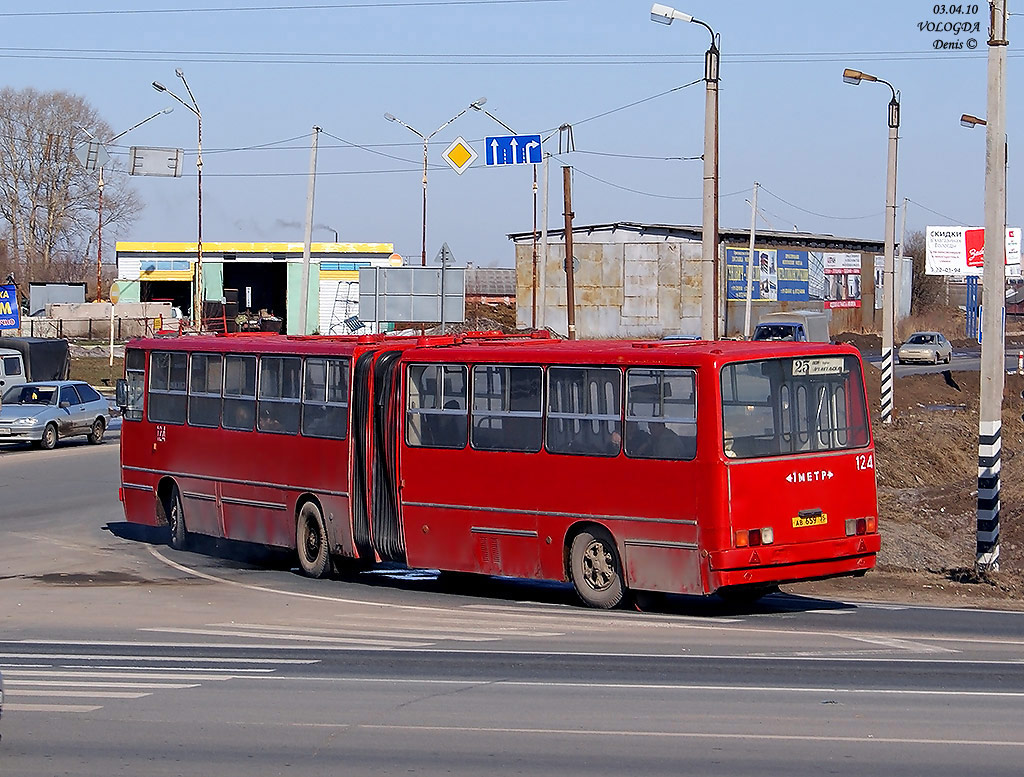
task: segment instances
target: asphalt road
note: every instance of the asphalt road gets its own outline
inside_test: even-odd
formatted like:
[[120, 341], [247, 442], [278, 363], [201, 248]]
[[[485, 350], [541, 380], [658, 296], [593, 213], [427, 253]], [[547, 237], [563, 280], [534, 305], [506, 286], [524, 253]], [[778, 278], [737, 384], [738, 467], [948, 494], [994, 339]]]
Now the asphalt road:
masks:
[[273, 775], [371, 774], [804, 775], [1018, 775], [1024, 752], [1024, 614], [856, 603], [777, 595], [746, 611], [727, 610], [714, 599], [671, 597], [646, 602], [647, 611], [596, 612], [577, 607], [567, 586], [498, 580], [449, 583], [431, 573], [393, 569], [365, 573], [353, 581], [310, 581], [296, 575], [286, 554], [250, 552], [236, 545], [209, 542], [196, 553], [172, 552], [159, 532], [140, 532], [124, 524], [116, 494], [117, 444], [92, 447], [82, 442], [50, 451], [0, 451], [0, 666], [6, 683], [0, 774], [33, 777], [59, 775]]
[[[921, 374], [940, 373], [946, 370], [959, 371], [972, 371], [976, 372], [980, 370], [980, 351], [954, 351], [950, 363], [937, 365], [909, 363], [895, 365], [895, 377]], [[1005, 364], [1007, 372], [1016, 372], [1018, 368], [1019, 352], [1008, 346], [1005, 357]], [[881, 367], [881, 356], [870, 355], [864, 355], [864, 360], [877, 367]]]

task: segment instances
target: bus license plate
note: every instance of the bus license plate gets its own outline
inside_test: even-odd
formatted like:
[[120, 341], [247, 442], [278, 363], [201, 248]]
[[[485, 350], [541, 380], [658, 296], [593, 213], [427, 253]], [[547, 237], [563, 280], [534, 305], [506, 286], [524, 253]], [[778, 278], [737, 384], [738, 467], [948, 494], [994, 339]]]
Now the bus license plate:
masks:
[[824, 512], [818, 515], [808, 516], [795, 516], [792, 520], [792, 524], [794, 528], [802, 528], [812, 526], [827, 524], [827, 516]]

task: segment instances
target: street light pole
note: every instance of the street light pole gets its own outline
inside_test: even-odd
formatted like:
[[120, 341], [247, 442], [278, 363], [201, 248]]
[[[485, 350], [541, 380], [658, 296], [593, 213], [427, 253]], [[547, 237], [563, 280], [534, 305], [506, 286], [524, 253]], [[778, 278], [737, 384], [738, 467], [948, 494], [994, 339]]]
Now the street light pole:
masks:
[[469, 105], [428, 135], [423, 134], [391, 113], [384, 113], [384, 119], [399, 124], [421, 138], [423, 145], [422, 204], [421, 266], [426, 266], [426, 247], [427, 201], [428, 171], [428, 143], [432, 137], [459, 118], [472, 108], [478, 108], [486, 103], [486, 98], [480, 98]]
[[844, 82], [856, 85], [863, 81], [883, 83], [890, 88], [892, 97], [888, 107], [888, 122], [889, 132], [886, 185], [886, 201], [884, 233], [882, 365], [881, 374], [881, 398], [880, 417], [883, 424], [891, 423], [894, 394], [894, 264], [896, 215], [897, 159], [900, 112], [899, 92], [888, 82], [880, 78], [852, 69], [845, 69], [843, 75]]
[[719, 272], [718, 249], [719, 240], [718, 207], [719, 181], [718, 146], [718, 92], [720, 52], [718, 46], [719, 37], [708, 24], [687, 14], [665, 5], [656, 3], [651, 8], [651, 20], [663, 24], [670, 24], [675, 20], [698, 24], [706, 28], [711, 36], [711, 44], [705, 56], [706, 103], [705, 108], [704, 153], [701, 277], [702, 297], [702, 312], [701, 321], [702, 339], [715, 340], [718, 336], [719, 312]]
[[151, 84], [156, 91], [165, 92], [188, 109], [196, 116], [198, 124], [197, 159], [197, 172], [198, 188], [197, 195], [198, 217], [197, 244], [197, 258], [194, 276], [194, 294], [192, 315], [193, 323], [198, 329], [202, 329], [203, 272], [202, 268], [203, 258], [202, 217], [202, 117], [200, 109], [189, 86], [182, 70], [178, 67], [175, 71], [176, 76], [182, 81], [191, 102], [187, 102], [168, 89], [161, 83], [155, 81]]
[[[103, 176], [103, 164], [99, 164], [98, 169], [98, 207], [97, 240], [96, 292], [95, 302], [102, 302], [102, 234], [103, 190], [105, 184]], [[170, 113], [174, 110], [172, 106], [156, 112], [107, 140], [105, 143], [110, 144], [158, 116]], [[94, 136], [82, 127], [78, 127], [94, 140]]]

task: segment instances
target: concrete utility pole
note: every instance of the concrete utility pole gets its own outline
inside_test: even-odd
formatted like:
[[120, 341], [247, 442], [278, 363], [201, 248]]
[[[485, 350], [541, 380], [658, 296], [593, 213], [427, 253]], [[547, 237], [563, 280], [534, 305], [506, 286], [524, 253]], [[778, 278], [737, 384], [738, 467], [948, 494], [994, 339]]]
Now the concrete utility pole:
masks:
[[754, 184], [751, 205], [752, 210], [746, 283], [746, 298], [744, 324], [744, 339], [750, 339], [751, 329], [752, 287], [752, 279], [755, 263], [754, 259], [755, 247], [755, 237], [757, 210], [757, 195], [759, 187], [759, 183], [755, 181]]
[[298, 334], [303, 335], [308, 334], [308, 291], [310, 274], [311, 254], [311, 244], [313, 224], [315, 188], [317, 160], [318, 138], [321, 128], [317, 126], [313, 126], [313, 133], [311, 143], [310, 170], [307, 193], [306, 216], [301, 283], [300, 298], [300, 310]]
[[901, 213], [900, 217], [901, 221], [899, 247], [899, 253], [895, 268], [895, 283], [893, 291], [894, 319], [894, 326], [899, 323], [901, 317], [902, 291], [902, 281], [904, 274], [906, 222], [907, 208], [909, 199], [905, 197], [903, 201]]
[[576, 340], [574, 288], [574, 268], [572, 223], [574, 215], [572, 211], [571, 196], [571, 166], [563, 166], [564, 216], [565, 220], [564, 235], [566, 284], [567, 290], [567, 327], [569, 340]]
[[976, 551], [976, 568], [979, 573], [999, 570], [1000, 471], [1001, 467], [1001, 419], [1005, 372], [1005, 349], [1003, 323], [1005, 305], [1006, 175], [1006, 136], [1005, 85], [1007, 34], [1007, 0], [994, 0], [990, 5], [990, 28], [987, 83], [985, 211], [985, 237], [986, 253], [983, 270], [982, 351], [981, 356]]

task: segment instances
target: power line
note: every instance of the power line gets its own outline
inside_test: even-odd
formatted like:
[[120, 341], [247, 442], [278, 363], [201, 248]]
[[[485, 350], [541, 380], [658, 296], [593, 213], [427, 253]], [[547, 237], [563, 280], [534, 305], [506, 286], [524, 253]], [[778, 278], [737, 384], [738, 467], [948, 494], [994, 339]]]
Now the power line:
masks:
[[403, 0], [396, 2], [369, 2], [299, 5], [243, 6], [215, 8], [211, 7], [146, 9], [117, 9], [97, 10], [0, 12], [0, 18], [53, 17], [108, 16], [185, 14], [208, 13], [229, 13], [328, 10], [372, 9], [421, 7], [507, 5], [565, 2], [569, 0]]
[[760, 189], [781, 202], [799, 211], [821, 218], [832, 220], [847, 220], [851, 221], [860, 220], [877, 217], [885, 212], [875, 212], [862, 216], [841, 216], [824, 214], [809, 210], [788, 201], [769, 190], [762, 184]]
[[940, 217], [957, 226], [967, 226], [966, 222], [947, 216], [924, 205], [916, 201], [911, 200], [910, 198], [906, 198], [908, 203], [910, 203], [922, 209]]
[[[662, 199], [693, 201], [703, 200], [703, 196], [694, 196], [690, 197], [684, 196], [667, 195], [643, 191], [618, 184], [588, 173], [578, 167], [572, 166], [573, 171], [598, 182], [611, 187], [632, 193]], [[749, 190], [744, 189], [735, 192], [719, 195], [720, 199], [731, 197], [744, 193]]]
[[692, 156], [660, 156], [618, 153], [594, 151], [575, 149], [572, 153], [605, 157], [665, 161], [692, 161], [704, 159], [702, 155]]

